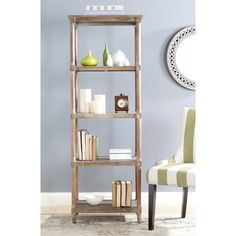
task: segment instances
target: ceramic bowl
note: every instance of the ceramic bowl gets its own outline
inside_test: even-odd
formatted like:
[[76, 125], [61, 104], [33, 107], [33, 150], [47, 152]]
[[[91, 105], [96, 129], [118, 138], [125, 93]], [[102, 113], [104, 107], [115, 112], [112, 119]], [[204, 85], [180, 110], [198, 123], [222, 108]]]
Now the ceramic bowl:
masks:
[[89, 203], [91, 205], [97, 205], [103, 201], [104, 197], [104, 195], [100, 195], [99, 194], [95, 195], [89, 195], [85, 196], [85, 198], [88, 204]]

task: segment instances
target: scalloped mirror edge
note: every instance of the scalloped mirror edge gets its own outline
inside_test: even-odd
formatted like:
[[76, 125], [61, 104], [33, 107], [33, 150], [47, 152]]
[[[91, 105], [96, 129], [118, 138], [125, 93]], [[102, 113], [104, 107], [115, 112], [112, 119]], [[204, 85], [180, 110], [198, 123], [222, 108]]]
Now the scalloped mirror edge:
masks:
[[188, 38], [187, 37], [195, 35], [195, 25], [191, 25], [181, 29], [173, 36], [168, 45], [167, 54], [167, 63], [168, 69], [171, 75], [176, 82], [185, 88], [192, 90], [195, 90], [196, 86], [196, 82], [195, 81], [188, 78], [184, 75], [182, 74], [177, 65], [176, 60], [176, 55], [178, 47], [184, 39]]

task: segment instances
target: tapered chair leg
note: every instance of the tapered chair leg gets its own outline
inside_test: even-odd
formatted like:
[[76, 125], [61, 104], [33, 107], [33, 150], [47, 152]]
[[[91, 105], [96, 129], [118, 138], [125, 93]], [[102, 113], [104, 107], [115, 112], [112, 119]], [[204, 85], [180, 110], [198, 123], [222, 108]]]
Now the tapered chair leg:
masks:
[[183, 187], [183, 195], [182, 206], [182, 210], [181, 217], [184, 218], [185, 218], [186, 214], [187, 204], [188, 191], [188, 187]]
[[154, 228], [155, 212], [156, 195], [156, 185], [149, 184], [149, 198], [148, 215], [148, 230], [153, 230]]

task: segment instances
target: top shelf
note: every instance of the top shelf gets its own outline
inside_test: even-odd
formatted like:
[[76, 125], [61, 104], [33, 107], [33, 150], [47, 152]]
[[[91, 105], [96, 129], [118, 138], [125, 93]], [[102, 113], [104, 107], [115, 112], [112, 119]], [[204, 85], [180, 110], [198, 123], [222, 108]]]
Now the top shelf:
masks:
[[84, 24], [101, 25], [134, 25], [137, 23], [141, 22], [142, 18], [142, 15], [70, 15], [68, 16], [72, 22], [80, 24]]

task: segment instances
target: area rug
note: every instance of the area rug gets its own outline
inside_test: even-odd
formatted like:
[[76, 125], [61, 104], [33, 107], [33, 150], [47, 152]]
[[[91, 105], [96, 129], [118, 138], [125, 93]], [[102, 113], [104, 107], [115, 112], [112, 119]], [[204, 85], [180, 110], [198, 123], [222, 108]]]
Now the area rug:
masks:
[[67, 215], [56, 215], [48, 216], [44, 215], [41, 221], [41, 236], [81, 236], [113, 236], [117, 235], [122, 236], [142, 236], [146, 235], [165, 236], [195, 236], [195, 223], [194, 219], [188, 218], [184, 219], [178, 218], [168, 218], [160, 217], [156, 219], [155, 224], [155, 229], [152, 231], [147, 231], [148, 223], [147, 219], [142, 219], [141, 225], [136, 222], [136, 217], [116, 216], [82, 216], [78, 217], [77, 223], [73, 224], [71, 221], [71, 216]]

